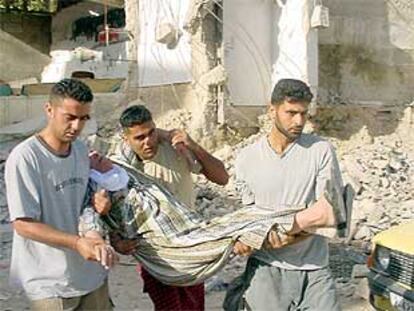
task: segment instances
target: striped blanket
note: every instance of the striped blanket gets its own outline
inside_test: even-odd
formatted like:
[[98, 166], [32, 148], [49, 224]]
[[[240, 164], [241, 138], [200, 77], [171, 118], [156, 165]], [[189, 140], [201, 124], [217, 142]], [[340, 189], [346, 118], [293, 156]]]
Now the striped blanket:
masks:
[[97, 230], [104, 234], [110, 232], [117, 234], [126, 239], [138, 238], [139, 242], [137, 250], [133, 256], [156, 278], [166, 284], [177, 286], [188, 286], [202, 282], [219, 271], [230, 259], [235, 241], [239, 240], [255, 249], [261, 248], [270, 229], [284, 231], [284, 227], [290, 227], [295, 213], [305, 207], [300, 207], [277, 212], [253, 205], [219, 217], [204, 221], [200, 215], [180, 202], [166, 189], [157, 183], [150, 177], [135, 169], [125, 162], [116, 162], [126, 170], [130, 178], [127, 189], [111, 193], [112, 207], [108, 215], [102, 216], [98, 215], [89, 204], [91, 195], [97, 190], [97, 184], [90, 180], [87, 198], [85, 202], [86, 206], [80, 220], [80, 233], [90, 230]]

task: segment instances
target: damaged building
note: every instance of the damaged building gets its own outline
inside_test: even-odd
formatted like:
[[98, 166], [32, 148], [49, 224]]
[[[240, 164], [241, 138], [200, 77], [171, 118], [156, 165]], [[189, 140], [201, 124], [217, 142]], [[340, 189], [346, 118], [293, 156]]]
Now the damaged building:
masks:
[[[328, 138], [335, 146], [344, 179], [356, 190], [352, 231], [346, 242], [339, 245], [330, 260], [343, 305], [352, 306], [356, 302], [348, 303], [361, 284], [350, 277], [355, 257], [365, 268], [364, 256], [347, 251], [352, 242], [364, 248], [368, 245], [373, 235], [394, 225], [414, 218], [414, 115], [414, 2], [410, 0], [92, 0], [0, 1], [0, 156], [0, 277], [5, 277], [11, 248], [11, 228], [8, 218], [3, 176], [5, 161], [12, 147], [44, 125], [43, 107], [52, 83], [66, 77], [81, 78], [91, 87], [95, 95], [93, 119], [85, 130], [88, 142], [94, 147], [103, 151], [109, 149], [120, 112], [131, 103], [144, 103], [153, 112], [158, 126], [164, 128], [185, 127], [193, 138], [223, 161], [231, 177], [227, 187], [216, 187], [202, 178], [197, 179], [197, 210], [206, 217], [226, 213], [237, 195], [234, 189], [234, 159], [239, 150], [262, 135], [271, 125], [265, 114], [272, 87], [281, 78], [298, 78], [307, 82], [316, 96], [311, 108], [311, 119], [306, 129]], [[128, 281], [126, 277], [113, 286], [117, 304], [125, 309], [151, 308], [149, 304]], [[222, 288], [206, 298], [210, 310], [220, 309], [224, 285], [245, 263], [236, 260], [205, 288]], [[21, 293], [13, 292], [0, 281], [0, 307], [11, 305], [17, 310], [28, 306]], [[129, 299], [118, 292], [129, 292]]]
[[[306, 0], [234, 0], [222, 1], [192, 0], [128, 1], [113, 0], [109, 1], [50, 1], [50, 5], [41, 12], [1, 9], [1, 27], [2, 44], [0, 50], [3, 59], [0, 79], [10, 84], [16, 94], [25, 82], [27, 90], [36, 89], [29, 84], [50, 83], [79, 72], [98, 80], [104, 79], [113, 80], [109, 87], [110, 92], [121, 84], [118, 104], [124, 105], [136, 99], [144, 101], [159, 117], [175, 109], [183, 109], [191, 114], [191, 126], [199, 137], [214, 133], [221, 123], [248, 133], [255, 131], [257, 116], [263, 114], [272, 85], [283, 77], [295, 77], [307, 81], [318, 96], [317, 103], [322, 107], [341, 104], [356, 105], [358, 109], [383, 109], [382, 115], [393, 114], [394, 110], [388, 108], [411, 103], [413, 95], [411, 86], [414, 82], [413, 63], [413, 8], [409, 1], [346, 1], [326, 0], [322, 2]], [[22, 120], [13, 119], [7, 101], [14, 102], [9, 98], [1, 97], [2, 127]]]

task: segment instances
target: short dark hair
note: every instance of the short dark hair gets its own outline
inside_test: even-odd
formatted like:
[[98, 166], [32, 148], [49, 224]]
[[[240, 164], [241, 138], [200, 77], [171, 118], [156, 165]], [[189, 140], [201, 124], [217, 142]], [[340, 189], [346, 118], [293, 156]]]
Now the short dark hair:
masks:
[[152, 121], [152, 116], [150, 111], [143, 105], [134, 105], [130, 107], [129, 107], [125, 110], [123, 112], [120, 117], [119, 121], [121, 126], [124, 130], [128, 128], [130, 128], [136, 125], [141, 125], [146, 122], [151, 121]]
[[93, 101], [93, 95], [91, 89], [86, 84], [79, 80], [75, 79], [71, 79], [67, 78], [60, 81], [55, 84], [52, 88], [49, 95], [49, 101], [51, 104], [55, 104], [59, 103], [66, 98], [74, 99], [82, 104], [89, 103]]
[[271, 103], [275, 105], [283, 103], [285, 100], [289, 102], [305, 102], [309, 103], [312, 101], [313, 95], [308, 85], [307, 85], [302, 81], [294, 79], [282, 79], [277, 82], [274, 88], [271, 97]]

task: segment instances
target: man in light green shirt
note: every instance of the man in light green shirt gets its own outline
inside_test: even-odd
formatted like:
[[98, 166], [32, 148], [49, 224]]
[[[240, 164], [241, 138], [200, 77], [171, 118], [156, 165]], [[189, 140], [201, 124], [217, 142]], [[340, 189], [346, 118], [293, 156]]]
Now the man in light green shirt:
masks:
[[[222, 162], [214, 157], [203, 148], [191, 139], [187, 133], [181, 130], [173, 130], [168, 132], [157, 129], [150, 112], [147, 108], [141, 105], [128, 107], [121, 115], [120, 121], [123, 131], [123, 144], [118, 148], [117, 153], [123, 160], [128, 159], [129, 164], [151, 176], [157, 181], [164, 186], [181, 201], [192, 208], [195, 202], [194, 185], [192, 173], [205, 175], [208, 180], [224, 186], [228, 180], [228, 175]], [[144, 281], [144, 291], [150, 295], [156, 310], [204, 310], [204, 284], [186, 287], [176, 287], [163, 284], [149, 274], [145, 269], [141, 268], [141, 275]], [[129, 254], [133, 252], [135, 245], [132, 241], [113, 241], [115, 248], [122, 253]]]

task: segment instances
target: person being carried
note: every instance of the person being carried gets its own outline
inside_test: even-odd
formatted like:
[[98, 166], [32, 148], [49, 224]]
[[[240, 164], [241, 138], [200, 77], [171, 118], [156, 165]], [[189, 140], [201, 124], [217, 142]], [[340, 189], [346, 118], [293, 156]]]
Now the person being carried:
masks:
[[[299, 237], [286, 235], [286, 226], [296, 214], [299, 220], [306, 207], [298, 206], [276, 212], [268, 208], [253, 205], [228, 214], [208, 220], [205, 220], [187, 206], [175, 199], [170, 192], [151, 178], [123, 162], [112, 165], [110, 161], [94, 153], [91, 157], [91, 166], [90, 181], [85, 204], [89, 203], [88, 198], [101, 188], [107, 189], [113, 207], [102, 216], [91, 206], [86, 206], [80, 220], [79, 230], [81, 235], [96, 234], [102, 235], [115, 234], [124, 239], [138, 239], [138, 245], [132, 254], [145, 268], [152, 275], [165, 284], [173, 286], [188, 286], [201, 283], [207, 278], [218, 272], [228, 261], [237, 242], [255, 249], [270, 247], [279, 247], [298, 241], [304, 234]], [[328, 204], [320, 203], [306, 209], [318, 214], [326, 213], [325, 209], [329, 208]], [[327, 189], [326, 198], [332, 199], [332, 189]], [[333, 227], [335, 216], [331, 214]]]

